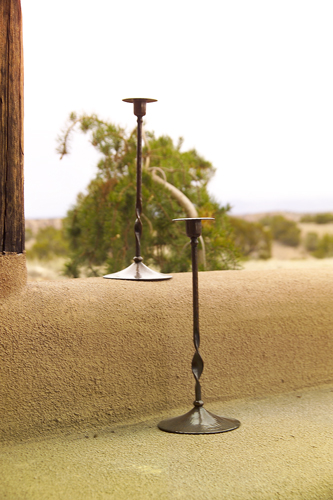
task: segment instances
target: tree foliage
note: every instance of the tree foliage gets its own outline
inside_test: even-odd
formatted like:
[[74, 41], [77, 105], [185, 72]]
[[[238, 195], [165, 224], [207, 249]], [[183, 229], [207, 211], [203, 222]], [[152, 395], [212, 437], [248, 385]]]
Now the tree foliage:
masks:
[[[206, 265], [206, 269], [230, 269], [237, 265], [238, 253], [232, 238], [232, 231], [227, 214], [230, 207], [222, 207], [208, 194], [207, 184], [214, 174], [215, 168], [194, 150], [181, 152], [182, 138], [176, 146], [169, 136], [156, 137], [152, 132], [144, 133], [142, 185], [143, 209], [141, 217], [143, 223], [142, 252], [145, 264], [165, 273], [188, 271], [190, 267], [190, 253], [184, 223], [173, 223], [171, 219], [198, 215], [202, 217], [215, 217], [215, 221], [208, 221], [203, 224], [203, 247], [201, 244], [201, 270]], [[96, 176], [87, 187], [87, 194], [79, 194], [75, 205], [68, 213], [64, 223], [69, 240], [70, 260], [67, 266], [67, 274], [76, 277], [80, 275], [80, 268], [85, 267], [91, 275], [101, 275], [101, 266], [105, 272], [116, 272], [128, 266], [135, 255], [135, 243], [134, 232], [136, 193], [136, 130], [129, 133], [119, 126], [100, 120], [96, 115], [79, 117], [72, 113], [66, 128], [60, 137], [58, 151], [62, 156], [68, 153], [68, 144], [74, 131], [79, 131], [88, 135], [90, 141], [100, 154]]]
[[273, 239], [287, 246], [297, 247], [300, 243], [300, 238], [301, 232], [296, 222], [291, 220], [287, 219], [281, 215], [276, 215], [274, 216], [269, 216], [264, 218], [260, 221], [263, 225], [268, 227], [272, 233]]
[[319, 239], [318, 234], [315, 232], [307, 232], [304, 239], [304, 247], [305, 247], [307, 251], [312, 252], [316, 251], [318, 247]]
[[64, 257], [68, 255], [68, 243], [65, 236], [63, 231], [55, 228], [51, 226], [49, 226], [40, 229], [36, 235], [35, 241], [31, 249], [27, 250], [26, 253], [27, 257], [31, 259], [36, 258], [42, 260], [50, 260], [55, 257]]
[[246, 221], [246, 220], [234, 217], [230, 217], [230, 222], [234, 232], [234, 239], [235, 243], [240, 250], [243, 257], [248, 258], [269, 259], [271, 256], [272, 235], [270, 230], [265, 229], [262, 224]]
[[333, 257], [333, 235], [331, 234], [324, 234], [318, 241], [317, 248], [313, 251], [312, 255], [317, 258], [328, 258]]
[[324, 212], [326, 213], [320, 213], [312, 215], [310, 214], [305, 214], [300, 220], [300, 222], [308, 223], [325, 224], [333, 222], [333, 213], [329, 212]]

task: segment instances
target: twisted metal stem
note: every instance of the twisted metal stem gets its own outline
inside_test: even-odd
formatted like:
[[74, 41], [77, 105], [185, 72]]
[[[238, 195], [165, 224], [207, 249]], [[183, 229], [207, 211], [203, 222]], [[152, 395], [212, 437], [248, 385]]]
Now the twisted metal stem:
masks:
[[135, 223], [134, 228], [136, 243], [136, 255], [134, 258], [134, 262], [138, 263], [142, 261], [141, 252], [141, 246], [142, 224], [141, 218], [142, 208], [142, 123], [143, 121], [142, 116], [138, 116], [137, 119], [137, 178], [136, 207], [136, 219]]
[[199, 308], [198, 285], [198, 254], [197, 250], [198, 242], [198, 237], [191, 237], [192, 259], [192, 272], [193, 294], [193, 338], [195, 350], [195, 353], [192, 360], [192, 371], [196, 382], [195, 385], [195, 399], [194, 406], [202, 406], [203, 404], [201, 397], [201, 386], [199, 380], [203, 370], [204, 364], [199, 351], [200, 344], [199, 321]]

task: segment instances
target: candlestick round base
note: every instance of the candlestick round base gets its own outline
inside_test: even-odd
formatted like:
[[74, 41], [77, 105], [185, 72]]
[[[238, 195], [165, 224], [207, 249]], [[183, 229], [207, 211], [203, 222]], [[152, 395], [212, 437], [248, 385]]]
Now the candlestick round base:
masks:
[[236, 419], [217, 416], [202, 407], [195, 406], [194, 408], [187, 413], [181, 416], [161, 421], [157, 426], [160, 430], [172, 433], [187, 434], [212, 434], [225, 432], [235, 430], [240, 426], [240, 422]]
[[104, 278], [111, 279], [123, 280], [146, 281], [155, 281], [171, 279], [173, 276], [164, 274], [154, 271], [141, 262], [131, 264], [129, 267], [128, 267], [121, 271], [103, 276]]

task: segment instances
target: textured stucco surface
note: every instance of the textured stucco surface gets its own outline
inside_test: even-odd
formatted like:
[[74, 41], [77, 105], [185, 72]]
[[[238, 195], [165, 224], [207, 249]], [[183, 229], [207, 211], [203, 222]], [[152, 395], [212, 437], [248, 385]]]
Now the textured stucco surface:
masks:
[[10, 296], [11, 295], [19, 292], [25, 287], [27, 280], [26, 259], [25, 254], [8, 253], [4, 254], [0, 254], [0, 301]]
[[225, 434], [191, 436], [165, 433], [156, 428], [160, 419], [187, 411], [186, 407], [149, 418], [147, 421], [127, 426], [112, 425], [105, 428], [87, 428], [77, 432], [69, 430], [61, 435], [11, 444], [2, 444], [0, 451], [0, 498], [8, 500], [172, 500], [176, 499], [189, 500], [333, 500], [333, 414], [332, 410], [333, 384], [262, 398], [250, 398], [206, 405], [209, 409], [220, 415], [236, 417], [241, 420], [241, 428]]
[[[106, 280], [99, 278], [49, 282], [29, 282], [21, 292], [0, 300], [1, 329], [0, 344], [0, 436], [7, 439], [60, 430], [68, 426], [80, 428], [88, 423], [101, 426], [128, 421], [164, 410], [192, 404], [194, 396], [194, 381], [190, 366], [194, 350], [192, 340], [192, 316], [191, 273], [175, 274], [172, 280], [161, 282], [133, 282]], [[333, 380], [333, 271], [317, 270], [228, 271], [199, 273], [201, 353], [206, 365], [201, 379], [204, 402], [223, 401], [243, 397], [256, 397], [325, 383]]]

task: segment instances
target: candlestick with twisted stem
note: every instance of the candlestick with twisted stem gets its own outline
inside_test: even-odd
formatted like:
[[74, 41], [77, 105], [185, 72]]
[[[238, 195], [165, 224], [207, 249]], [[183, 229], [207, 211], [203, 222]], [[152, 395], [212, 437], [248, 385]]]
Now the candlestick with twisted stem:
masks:
[[192, 361], [192, 370], [195, 380], [195, 395], [194, 408], [187, 413], [181, 416], [162, 421], [157, 425], [161, 430], [172, 433], [191, 434], [209, 434], [220, 433], [233, 430], [240, 426], [240, 422], [235, 419], [217, 416], [203, 408], [203, 402], [201, 399], [201, 386], [199, 380], [203, 370], [203, 361], [199, 351], [200, 344], [199, 323], [199, 308], [198, 285], [198, 256], [197, 252], [198, 238], [201, 236], [202, 226], [201, 220], [213, 220], [213, 218], [184, 218], [180, 219], [174, 219], [174, 221], [186, 221], [186, 234], [191, 238], [192, 258], [192, 277], [193, 299], [193, 337], [195, 352]]
[[113, 279], [131, 280], [154, 281], [170, 279], [172, 276], [156, 272], [142, 263], [143, 259], [141, 255], [141, 246], [142, 224], [141, 218], [142, 208], [142, 120], [146, 113], [146, 103], [156, 102], [156, 99], [140, 98], [130, 98], [128, 99], [123, 99], [124, 102], [133, 103], [134, 105], [134, 113], [137, 117], [137, 174], [136, 179], [137, 183], [136, 190], [136, 209], [135, 207], [136, 219], [134, 227], [136, 250], [136, 255], [133, 259], [134, 263], [123, 270], [116, 273], [105, 275], [104, 278]]

